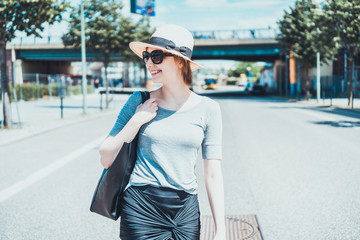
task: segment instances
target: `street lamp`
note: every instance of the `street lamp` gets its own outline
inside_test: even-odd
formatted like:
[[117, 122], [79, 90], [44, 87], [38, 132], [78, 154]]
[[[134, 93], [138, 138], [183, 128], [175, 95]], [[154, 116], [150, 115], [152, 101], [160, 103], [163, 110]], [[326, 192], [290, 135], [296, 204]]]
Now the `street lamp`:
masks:
[[82, 64], [82, 83], [83, 103], [83, 114], [85, 115], [87, 110], [86, 101], [87, 87], [86, 68], [86, 57], [85, 38], [85, 30], [84, 23], [85, 25], [84, 16], [84, 0], [82, 0], [81, 3], [81, 44]]
[[[317, 87], [317, 102], [320, 102], [321, 94], [321, 84], [320, 77], [321, 79], [320, 64], [320, 53], [321, 52], [317, 51], [316, 56], [316, 66], [317, 72], [316, 76], [317, 83], [316, 81]], [[323, 10], [320, 2], [318, 1], [317, 5], [316, 12], [318, 15], [322, 15], [323, 14]], [[320, 34], [320, 30], [321, 29], [317, 28], [317, 34]]]

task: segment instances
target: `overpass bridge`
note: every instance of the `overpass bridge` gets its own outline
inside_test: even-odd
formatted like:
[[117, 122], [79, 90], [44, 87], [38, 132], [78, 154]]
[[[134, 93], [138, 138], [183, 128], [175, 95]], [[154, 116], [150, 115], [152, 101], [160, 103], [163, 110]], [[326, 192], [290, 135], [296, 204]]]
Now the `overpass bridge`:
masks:
[[[261, 61], [272, 62], [280, 58], [279, 43], [275, 40], [277, 33], [275, 29], [249, 29], [233, 30], [211, 31], [196, 31], [192, 32], [195, 40], [195, 44], [193, 54], [193, 59], [225, 59], [243, 61]], [[17, 59], [20, 59], [26, 62], [36, 61], [37, 62], [69, 62], [81, 60], [81, 50], [73, 47], [64, 47], [59, 36], [52, 37], [50, 36], [44, 39], [34, 38], [33, 41], [25, 41], [21, 38], [17, 39], [9, 44], [8, 48], [14, 47]], [[87, 61], [96, 61], [96, 53], [87, 52]], [[124, 59], [118, 54], [111, 54], [111, 61], [120, 61]]]

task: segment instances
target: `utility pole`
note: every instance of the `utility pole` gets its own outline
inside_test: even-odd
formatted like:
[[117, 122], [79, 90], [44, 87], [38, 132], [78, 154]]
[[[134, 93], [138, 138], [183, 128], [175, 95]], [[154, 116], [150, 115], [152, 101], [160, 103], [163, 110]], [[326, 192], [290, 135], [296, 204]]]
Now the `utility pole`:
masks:
[[15, 87], [16, 69], [16, 56], [15, 51], [13, 46], [12, 49], [11, 53], [12, 63], [12, 86], [14, 99], [17, 112], [18, 120], [18, 122], [21, 129], [22, 127], [22, 125], [20, 115], [18, 104], [17, 96]]
[[83, 114], [86, 114], [87, 110], [86, 100], [87, 88], [86, 68], [86, 57], [85, 38], [85, 31], [84, 8], [84, 0], [82, 0], [81, 5], [81, 43], [82, 63], [82, 83], [83, 103]]
[[317, 57], [317, 101], [319, 104], [321, 95], [321, 89], [320, 74], [320, 54], [318, 51], [316, 55]]

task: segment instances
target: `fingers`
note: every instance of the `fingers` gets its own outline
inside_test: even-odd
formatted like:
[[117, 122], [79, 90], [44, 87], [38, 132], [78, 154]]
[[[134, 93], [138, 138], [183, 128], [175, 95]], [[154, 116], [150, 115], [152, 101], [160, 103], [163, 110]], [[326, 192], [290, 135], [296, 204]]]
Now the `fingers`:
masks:
[[155, 98], [151, 103], [151, 108], [155, 111], [159, 110], [158, 109], [158, 105], [156, 101], [155, 102]]
[[158, 105], [155, 98], [151, 98], [149, 99], [143, 103], [138, 106], [138, 108], [143, 109], [141, 110], [149, 109], [153, 112], [157, 111], [158, 109]]
[[155, 102], [156, 100], [156, 98], [151, 98], [146, 101], [152, 102]]
[[157, 106], [157, 103], [155, 98], [151, 98], [147, 100], [144, 104], [150, 104], [152, 106], [153, 105]]

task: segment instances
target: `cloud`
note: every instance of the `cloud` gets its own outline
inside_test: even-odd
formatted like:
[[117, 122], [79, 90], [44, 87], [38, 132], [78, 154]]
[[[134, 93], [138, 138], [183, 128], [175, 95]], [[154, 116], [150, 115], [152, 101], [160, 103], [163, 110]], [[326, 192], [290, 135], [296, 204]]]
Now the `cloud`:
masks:
[[174, 7], [173, 8], [170, 4], [170, 6], [166, 6], [162, 5], [158, 6], [155, 5], [155, 13], [156, 15], [160, 14], [164, 14], [167, 13], [173, 9]]
[[277, 19], [275, 15], [274, 17], [269, 17], [254, 19], [239, 19], [238, 18], [237, 23], [240, 29], [250, 29], [255, 28], [253, 29], [262, 28], [266, 28], [270, 26], [272, 28], [277, 28], [277, 24], [276, 23]]
[[202, 8], [204, 9], [222, 7], [228, 8], [255, 9], [262, 9], [267, 7], [283, 5], [285, 1], [283, 0], [270, 0], [272, 1], [266, 0], [244, 1], [237, 1], [235, 2], [227, 0], [186, 0], [183, 4], [187, 7], [198, 8]]
[[222, 6], [227, 3], [227, 0], [186, 0], [184, 4], [185, 6], [198, 8], [202, 8], [207, 7], [205, 8], [211, 7], [215, 7]]

